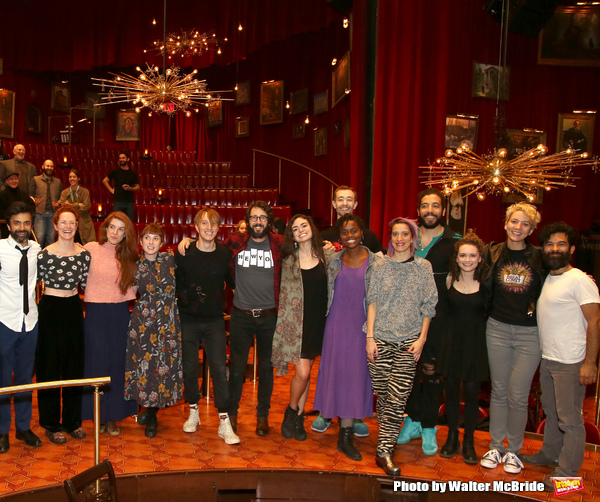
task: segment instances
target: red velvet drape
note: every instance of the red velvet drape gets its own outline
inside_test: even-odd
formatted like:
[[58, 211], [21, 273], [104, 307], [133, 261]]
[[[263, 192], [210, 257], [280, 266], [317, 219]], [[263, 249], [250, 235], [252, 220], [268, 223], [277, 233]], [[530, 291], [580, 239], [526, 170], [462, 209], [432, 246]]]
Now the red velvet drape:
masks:
[[[379, 4], [378, 21], [373, 190], [371, 228], [387, 237], [387, 222], [397, 215], [416, 217], [416, 194], [426, 186], [421, 183], [419, 166], [426, 165], [444, 153], [445, 115], [460, 113], [477, 114], [480, 118], [476, 151], [483, 153], [493, 150], [496, 101], [471, 97], [472, 66], [474, 61], [498, 65], [500, 25], [482, 10], [484, 2], [477, 0], [437, 0], [426, 2], [400, 2], [381, 0]], [[545, 129], [551, 154], [555, 151], [558, 113], [576, 110], [600, 110], [600, 95], [597, 91], [600, 70], [596, 68], [575, 68], [537, 65], [537, 39], [510, 33], [508, 41], [508, 65], [510, 69], [510, 98], [504, 108], [507, 128], [526, 128]], [[562, 219], [582, 230], [589, 228], [592, 221], [600, 219], [600, 207], [597, 196], [600, 186], [600, 177], [586, 169], [576, 173], [582, 177], [575, 188], [565, 188], [546, 193], [540, 207], [543, 224]], [[504, 239], [503, 216], [506, 206], [499, 197], [488, 197], [483, 203], [470, 196], [467, 217], [468, 226], [476, 229], [484, 240]], [[600, 150], [600, 135], [597, 123], [594, 139], [594, 153]]]

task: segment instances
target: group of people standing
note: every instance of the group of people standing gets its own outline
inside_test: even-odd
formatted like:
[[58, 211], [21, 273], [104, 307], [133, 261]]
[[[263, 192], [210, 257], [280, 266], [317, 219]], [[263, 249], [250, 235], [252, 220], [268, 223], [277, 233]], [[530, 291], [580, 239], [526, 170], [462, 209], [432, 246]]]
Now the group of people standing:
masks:
[[[462, 237], [443, 224], [444, 196], [435, 188], [418, 194], [418, 223], [403, 217], [390, 221], [390, 240], [385, 257], [377, 238], [354, 213], [357, 193], [349, 186], [336, 189], [333, 204], [339, 218], [334, 226], [320, 235], [309, 215], [294, 215], [281, 235], [271, 231], [274, 211], [261, 200], [247, 208], [244, 231], [235, 231], [224, 244], [216, 241], [221, 216], [211, 208], [200, 209], [194, 220], [199, 239], [183, 239], [175, 255], [159, 251], [165, 240], [160, 224], [147, 224], [137, 240], [131, 219], [120, 210], [109, 215], [100, 228], [99, 241], [79, 246], [74, 241], [84, 197], [72, 188], [66, 199], [72, 203], [56, 209], [52, 222], [59, 238], [43, 250], [29, 239], [32, 222], [31, 208], [23, 201], [11, 205], [6, 216], [11, 236], [0, 242], [1, 346], [3, 361], [2, 386], [15, 374], [15, 384], [30, 382], [33, 359], [25, 356], [37, 347], [37, 381], [111, 375], [111, 384], [102, 397], [101, 428], [113, 436], [121, 433], [117, 422], [137, 411], [136, 403], [146, 408], [138, 418], [149, 438], [157, 435], [157, 411], [184, 398], [190, 405], [183, 431], [196, 432], [199, 422], [198, 349], [202, 343], [211, 373], [219, 424], [218, 434], [228, 444], [238, 444], [238, 413], [250, 347], [256, 337], [259, 375], [256, 434], [264, 437], [271, 431], [268, 420], [275, 368], [280, 376], [295, 368], [281, 430], [285, 439], [306, 440], [305, 411], [314, 360], [321, 356], [313, 408], [320, 411], [311, 428], [321, 433], [339, 416], [338, 450], [354, 461], [363, 459], [352, 438], [369, 434], [363, 418], [373, 416], [374, 393], [379, 427], [375, 461], [387, 475], [400, 475], [393, 447], [421, 437], [424, 455], [437, 455], [436, 425], [441, 392], [445, 389], [449, 434], [438, 454], [449, 459], [461, 450], [458, 428], [461, 413], [460, 388], [464, 387], [464, 435], [461, 454], [468, 465], [479, 461], [474, 444], [480, 384], [491, 377], [490, 449], [480, 461], [488, 469], [502, 464], [506, 473], [519, 474], [524, 462], [556, 466], [556, 474], [575, 475], [581, 464], [580, 454], [565, 453], [568, 441], [579, 452], [582, 425], [572, 410], [582, 405], [584, 385], [594, 381], [600, 334], [600, 302], [595, 284], [568, 264], [574, 249], [574, 232], [562, 222], [541, 231], [542, 250], [527, 241], [541, 218], [534, 206], [520, 202], [509, 207], [505, 219], [506, 242], [485, 244], [472, 232]], [[40, 423], [53, 444], [86, 436], [80, 420], [91, 418], [91, 398], [75, 388], [62, 391], [62, 419], [60, 390], [40, 391]], [[548, 417], [548, 440], [539, 456], [520, 456], [527, 413], [527, 400], [532, 379], [542, 357], [542, 400]], [[577, 289], [570, 315], [577, 343], [572, 351], [571, 338], [556, 331], [563, 321], [552, 312], [563, 283], [556, 278], [564, 273], [575, 277], [567, 287]], [[26, 394], [15, 397], [17, 437], [34, 446], [41, 444], [30, 429], [31, 403]], [[230, 325], [230, 374], [226, 375], [226, 335], [223, 317], [225, 284], [235, 289]], [[0, 452], [9, 450], [10, 401], [5, 397], [0, 400]], [[39, 306], [39, 332], [34, 293], [37, 275], [46, 288]], [[77, 288], [85, 290], [86, 313], [84, 321]], [[577, 395], [576, 404], [564, 405], [564, 393]], [[571, 380], [559, 389], [558, 379], [567, 372]], [[138, 295], [132, 315], [127, 305]]]

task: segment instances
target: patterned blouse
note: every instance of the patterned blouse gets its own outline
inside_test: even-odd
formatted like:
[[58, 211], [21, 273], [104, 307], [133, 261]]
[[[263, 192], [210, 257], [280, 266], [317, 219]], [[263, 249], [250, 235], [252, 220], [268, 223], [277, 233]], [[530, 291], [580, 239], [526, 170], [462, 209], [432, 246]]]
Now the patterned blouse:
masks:
[[82, 249], [78, 254], [70, 256], [63, 256], [55, 254], [45, 249], [38, 254], [38, 276], [39, 280], [43, 281], [46, 287], [62, 290], [76, 290], [79, 284], [85, 290], [91, 258], [89, 251]]

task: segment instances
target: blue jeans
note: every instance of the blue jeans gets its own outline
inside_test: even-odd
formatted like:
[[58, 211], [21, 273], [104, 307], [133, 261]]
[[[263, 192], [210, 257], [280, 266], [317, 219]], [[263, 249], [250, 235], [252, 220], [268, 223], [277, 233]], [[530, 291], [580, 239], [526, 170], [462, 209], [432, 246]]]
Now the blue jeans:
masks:
[[[541, 358], [541, 353], [538, 328], [506, 324], [490, 318], [487, 323], [486, 337], [492, 387], [490, 407], [490, 423], [489, 430], [492, 440], [489, 448], [518, 454], [522, 446], [527, 418], [528, 399], [532, 380]], [[508, 447], [504, 447], [504, 438], [508, 439]]]
[[542, 359], [540, 367], [540, 381], [542, 393], [542, 404], [546, 417], [542, 450], [546, 457], [554, 460], [558, 459], [559, 468], [568, 476], [576, 476], [583, 462], [585, 446], [585, 430], [582, 410], [585, 393], [585, 386], [579, 384], [579, 374], [582, 363], [568, 364]]
[[[38, 324], [30, 331], [26, 332], [24, 324], [21, 332], [15, 332], [0, 322], [0, 387], [18, 386], [32, 383], [33, 366], [38, 334]], [[29, 429], [32, 415], [32, 391], [14, 394], [15, 422], [16, 430], [25, 431]], [[8, 434], [11, 423], [11, 395], [1, 395], [0, 400], [0, 434]]]
[[215, 406], [221, 414], [229, 411], [229, 392], [226, 374], [226, 333], [223, 319], [208, 321], [181, 313], [180, 317], [182, 325], [182, 355], [185, 399], [191, 404], [199, 403], [200, 397], [200, 392], [198, 384], [198, 378], [199, 360], [198, 355], [200, 341], [201, 342], [207, 358], [213, 384]]
[[[119, 202], [115, 201], [113, 204], [113, 212], [120, 211], [124, 213], [128, 216], [132, 223], [135, 223], [135, 211], [133, 202]], [[146, 223], [145, 221], [140, 223]]]
[[54, 212], [46, 212], [43, 214], [36, 214], [34, 220], [34, 231], [39, 244], [43, 248], [55, 242], [56, 238], [56, 232], [53, 223]]
[[257, 417], [268, 417], [274, 380], [271, 359], [274, 332], [276, 327], [277, 317], [276, 313], [263, 317], [255, 317], [238, 311], [234, 309], [231, 314], [230, 327], [230, 369], [229, 388], [231, 401], [229, 415], [237, 416], [243, 388], [244, 379], [250, 348], [256, 334], [257, 348], [258, 397], [257, 412]]

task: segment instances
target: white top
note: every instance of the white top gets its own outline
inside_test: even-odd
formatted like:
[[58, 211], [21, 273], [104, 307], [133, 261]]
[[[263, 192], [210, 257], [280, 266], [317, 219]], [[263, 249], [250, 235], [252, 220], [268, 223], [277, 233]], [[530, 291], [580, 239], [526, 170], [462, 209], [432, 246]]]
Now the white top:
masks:
[[560, 275], [548, 275], [544, 283], [537, 305], [537, 320], [539, 329], [542, 354], [542, 358], [567, 364], [574, 364], [584, 360], [586, 353], [586, 341], [587, 323], [581, 309], [582, 304], [600, 303], [600, 298], [597, 286], [585, 273], [576, 268], [572, 269]]
[[37, 279], [37, 260], [41, 247], [34, 241], [28, 240], [28, 281], [29, 311], [26, 317], [23, 312], [23, 288], [19, 283], [19, 269], [22, 253], [16, 249], [17, 243], [10, 237], [0, 240], [0, 322], [12, 331], [21, 332], [25, 320], [25, 331], [31, 331], [36, 325], [38, 318], [38, 312], [35, 300]]

